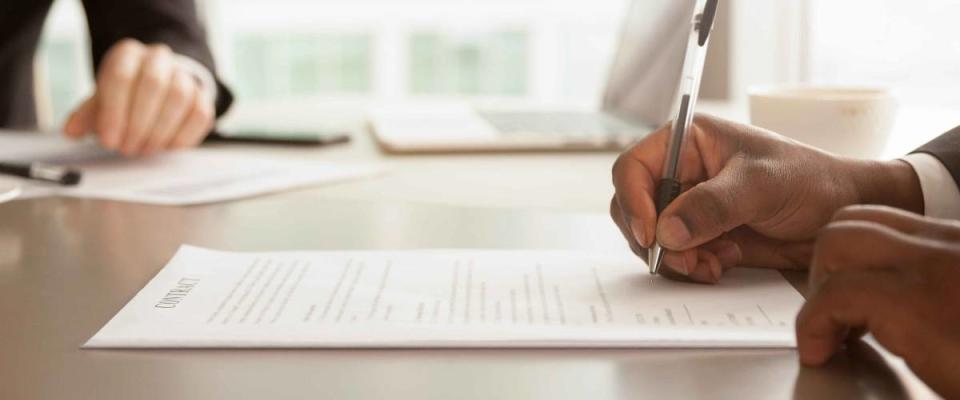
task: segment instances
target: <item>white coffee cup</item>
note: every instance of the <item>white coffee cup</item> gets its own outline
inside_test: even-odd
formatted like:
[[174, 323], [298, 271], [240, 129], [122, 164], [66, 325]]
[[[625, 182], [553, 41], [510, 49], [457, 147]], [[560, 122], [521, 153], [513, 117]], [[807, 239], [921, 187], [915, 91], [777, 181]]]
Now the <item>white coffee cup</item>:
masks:
[[890, 90], [881, 88], [828, 86], [768, 86], [752, 88], [750, 92], [750, 109], [751, 123], [813, 146], [841, 155], [860, 158], [878, 158], [882, 155], [894, 124], [898, 105], [895, 97]]

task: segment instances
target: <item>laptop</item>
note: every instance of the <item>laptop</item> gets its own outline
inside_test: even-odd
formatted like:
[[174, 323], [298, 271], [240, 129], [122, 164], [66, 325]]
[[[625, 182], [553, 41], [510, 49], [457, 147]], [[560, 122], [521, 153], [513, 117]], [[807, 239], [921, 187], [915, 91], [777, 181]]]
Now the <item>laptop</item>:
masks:
[[442, 103], [381, 107], [370, 110], [369, 121], [376, 140], [386, 151], [402, 153], [411, 152], [552, 151], [620, 151], [650, 133], [669, 119], [678, 88], [690, 18], [696, 0], [632, 0], [620, 31], [619, 44], [606, 81], [600, 109], [596, 111], [543, 109], [480, 109], [464, 104]]

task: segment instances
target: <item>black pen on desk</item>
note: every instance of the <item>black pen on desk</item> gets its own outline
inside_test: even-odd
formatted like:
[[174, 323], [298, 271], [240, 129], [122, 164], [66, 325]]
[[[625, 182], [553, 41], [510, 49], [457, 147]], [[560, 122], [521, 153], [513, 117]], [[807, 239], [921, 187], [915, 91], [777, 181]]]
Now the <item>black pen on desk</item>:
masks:
[[82, 172], [75, 169], [39, 163], [20, 163], [0, 162], [0, 174], [14, 176], [58, 184], [64, 186], [75, 186], [79, 184], [82, 178]]
[[298, 132], [288, 131], [284, 132], [270, 131], [240, 131], [227, 134], [219, 132], [214, 132], [208, 135], [204, 141], [206, 143], [238, 143], [268, 145], [316, 146], [324, 146], [347, 143], [350, 141], [351, 137], [347, 133], [333, 132], [324, 133], [306, 132]]
[[[683, 143], [692, 123], [705, 61], [709, 40], [719, 0], [697, 0], [691, 32], [686, 51], [680, 85], [680, 101], [677, 118], [674, 120], [661, 179], [658, 184], [656, 196], [656, 209], [658, 217], [681, 192], [681, 183], [679, 179], [678, 167]], [[657, 274], [663, 258], [663, 248], [655, 240], [648, 254], [649, 270], [651, 274]]]

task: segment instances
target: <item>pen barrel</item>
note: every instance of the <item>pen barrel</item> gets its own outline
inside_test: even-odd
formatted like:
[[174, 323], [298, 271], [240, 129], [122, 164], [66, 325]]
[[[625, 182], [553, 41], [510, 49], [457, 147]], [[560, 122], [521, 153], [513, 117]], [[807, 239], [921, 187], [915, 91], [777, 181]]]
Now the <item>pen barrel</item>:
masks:
[[29, 177], [30, 173], [30, 165], [26, 164], [16, 164], [10, 163], [0, 162], [0, 174], [6, 174], [23, 177]]
[[656, 205], [657, 215], [659, 216], [666, 207], [675, 199], [680, 195], [682, 187], [679, 181], [675, 179], [670, 179], [664, 178], [659, 181], [656, 195], [657, 197]]

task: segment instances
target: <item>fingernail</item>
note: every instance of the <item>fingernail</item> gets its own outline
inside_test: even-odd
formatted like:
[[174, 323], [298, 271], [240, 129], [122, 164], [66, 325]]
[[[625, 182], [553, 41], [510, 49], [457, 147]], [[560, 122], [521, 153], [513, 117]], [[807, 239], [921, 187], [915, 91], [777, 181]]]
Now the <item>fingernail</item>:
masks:
[[642, 221], [635, 219], [631, 219], [630, 225], [635, 239], [640, 246], [645, 247], [647, 242], [646, 239], [645, 230]]
[[721, 278], [722, 274], [722, 268], [720, 264], [716, 263], [710, 263], [709, 268], [712, 277], [714, 282], [719, 282]]
[[724, 246], [719, 249], [716, 255], [720, 262], [722, 266], [729, 267], [733, 267], [737, 266], [740, 262], [742, 258], [742, 254], [737, 244], [731, 243], [727, 246]]
[[658, 237], [661, 244], [671, 248], [684, 248], [691, 239], [691, 234], [689, 230], [682, 220], [679, 217], [673, 216], [665, 219], [658, 229]]
[[682, 254], [669, 252], [665, 254], [662, 262], [664, 266], [668, 267], [674, 271], [685, 276], [689, 276], [689, 269], [687, 265], [686, 256], [685, 258]]
[[690, 275], [690, 269], [688, 265], [686, 257], [681, 257], [680, 269], [679, 270], [683, 275], [688, 276]]

